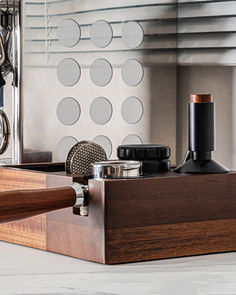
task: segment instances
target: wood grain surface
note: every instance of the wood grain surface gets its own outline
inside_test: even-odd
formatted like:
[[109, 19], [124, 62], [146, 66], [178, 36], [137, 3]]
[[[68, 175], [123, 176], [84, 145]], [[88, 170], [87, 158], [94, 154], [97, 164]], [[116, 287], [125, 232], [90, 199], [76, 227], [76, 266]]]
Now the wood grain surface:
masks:
[[138, 180], [113, 180], [105, 182], [106, 202], [106, 210], [107, 214], [106, 223], [106, 228], [111, 229], [168, 224], [187, 222], [227, 219], [236, 218], [236, 173], [230, 173], [223, 175], [195, 175], [183, 177], [149, 178]]
[[[0, 239], [30, 246], [83, 259], [109, 264], [183, 256], [232, 251], [236, 251], [236, 173], [217, 175], [186, 175], [169, 172], [160, 174], [154, 177], [128, 180], [89, 180], [89, 213], [87, 217], [73, 215], [72, 208], [62, 209], [22, 221], [0, 226]], [[1, 190], [21, 188], [49, 188], [65, 186], [79, 179], [68, 175], [10, 169], [0, 169]]]
[[105, 227], [106, 251], [105, 260], [107, 264], [180, 256], [236, 250], [236, 234], [235, 230], [236, 212], [236, 173], [217, 175], [206, 175], [176, 176], [170, 173], [164, 177], [156, 177], [139, 180], [105, 180], [105, 204], [106, 212]]
[[41, 214], [41, 215], [15, 222], [6, 223], [0, 225], [0, 239], [8, 242], [18, 244], [43, 250], [47, 250], [46, 243], [46, 214]]
[[72, 209], [70, 208], [53, 212], [47, 214], [47, 249], [51, 251], [96, 262], [105, 263], [105, 232], [104, 227], [105, 223], [104, 190], [104, 182], [95, 180], [89, 182], [89, 212], [88, 216], [78, 216], [72, 214]]
[[[46, 242], [47, 214], [41, 214], [41, 215], [23, 220], [18, 221], [0, 225], [0, 238], [1, 240], [18, 244], [41, 249], [47, 250]], [[51, 184], [50, 174], [36, 171], [30, 171], [24, 169], [20, 169], [16, 168], [0, 168], [0, 191], [5, 191], [19, 189], [40, 189], [51, 188], [55, 187]], [[73, 179], [64, 174], [61, 176], [53, 175], [53, 182], [57, 184], [58, 182], [62, 185], [68, 185], [72, 183]]]
[[236, 220], [233, 219], [226, 220], [206, 221], [171, 224], [126, 228], [122, 229], [108, 230], [106, 233], [106, 257], [105, 262], [108, 264], [123, 263], [137, 261], [141, 261], [185, 256], [205, 254], [214, 253], [234, 251], [236, 250]]
[[47, 174], [33, 171], [29, 171], [25, 170], [17, 169], [0, 168], [0, 191], [14, 190], [17, 189], [40, 189], [45, 188]]

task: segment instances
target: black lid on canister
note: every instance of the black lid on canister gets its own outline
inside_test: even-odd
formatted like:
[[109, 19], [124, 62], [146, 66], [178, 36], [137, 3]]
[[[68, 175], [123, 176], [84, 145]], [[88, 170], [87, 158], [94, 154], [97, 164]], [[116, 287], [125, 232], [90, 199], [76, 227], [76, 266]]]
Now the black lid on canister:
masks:
[[171, 147], [157, 144], [138, 144], [136, 145], [122, 145], [118, 146], [117, 151], [117, 155], [119, 159], [124, 160], [131, 160], [146, 161], [155, 160], [153, 161], [158, 161], [166, 159], [169, 159], [171, 152], [170, 148]]

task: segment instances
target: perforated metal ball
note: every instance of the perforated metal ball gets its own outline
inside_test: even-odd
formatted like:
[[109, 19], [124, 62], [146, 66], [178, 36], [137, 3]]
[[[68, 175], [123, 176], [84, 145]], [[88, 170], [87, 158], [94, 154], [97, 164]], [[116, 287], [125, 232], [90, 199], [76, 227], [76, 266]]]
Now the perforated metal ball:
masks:
[[92, 169], [91, 164], [93, 163], [107, 160], [107, 157], [105, 152], [103, 148], [99, 145], [89, 141], [81, 141], [72, 147], [67, 157], [66, 164], [66, 172], [70, 174], [90, 174], [92, 173]]

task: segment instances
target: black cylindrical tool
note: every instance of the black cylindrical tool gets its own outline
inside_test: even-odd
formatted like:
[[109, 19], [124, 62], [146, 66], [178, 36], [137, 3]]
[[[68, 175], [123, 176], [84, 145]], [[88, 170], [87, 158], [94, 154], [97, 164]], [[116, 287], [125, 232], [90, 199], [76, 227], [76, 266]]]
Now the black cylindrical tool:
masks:
[[214, 114], [214, 105], [213, 98], [211, 94], [200, 94], [194, 95], [194, 93], [191, 97], [188, 107], [189, 115], [189, 149], [187, 161], [182, 165], [176, 169], [175, 168], [175, 172], [186, 173], [197, 173], [201, 174], [224, 173], [229, 172], [229, 170], [223, 166], [212, 159], [213, 153], [215, 149], [214, 144], [214, 121], [215, 123]]
[[189, 108], [189, 149], [193, 154], [193, 159], [212, 159], [212, 153], [214, 150], [214, 103], [212, 102], [196, 103], [190, 102], [188, 106]]

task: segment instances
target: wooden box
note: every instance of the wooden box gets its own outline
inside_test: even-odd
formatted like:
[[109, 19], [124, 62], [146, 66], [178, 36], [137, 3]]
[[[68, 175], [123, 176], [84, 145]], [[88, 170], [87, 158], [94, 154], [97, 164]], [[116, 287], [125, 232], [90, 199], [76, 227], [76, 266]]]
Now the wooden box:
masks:
[[[89, 216], [74, 215], [71, 208], [56, 211], [41, 215], [21, 221], [0, 225], [0, 239], [6, 241], [101, 263], [110, 264], [130, 262], [202, 254], [232, 251], [236, 251], [236, 173], [217, 175], [184, 175], [167, 172], [154, 177], [126, 180], [89, 180]], [[70, 184], [74, 181], [79, 181], [76, 176], [72, 177], [59, 172], [50, 173], [10, 168], [0, 168], [0, 190], [34, 189], [58, 187]]]

